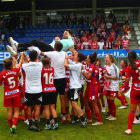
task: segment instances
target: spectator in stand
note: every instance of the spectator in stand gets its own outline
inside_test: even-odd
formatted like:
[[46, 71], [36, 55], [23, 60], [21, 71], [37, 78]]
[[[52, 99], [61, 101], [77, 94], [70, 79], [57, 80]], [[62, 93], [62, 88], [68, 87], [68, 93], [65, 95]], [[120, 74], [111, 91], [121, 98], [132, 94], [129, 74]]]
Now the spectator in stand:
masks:
[[100, 25], [101, 29], [104, 30], [102, 29], [106, 28], [106, 26], [104, 21], [103, 19]]
[[112, 43], [111, 41], [110, 43], [109, 37], [106, 42], [106, 46], [105, 44], [107, 50], [110, 49], [114, 49], [114, 47]]
[[5, 47], [6, 43], [7, 39], [5, 34], [3, 30], [1, 33], [1, 40], [3, 43]]
[[23, 25], [21, 20], [20, 22], [20, 26], [19, 24], [20, 32], [20, 37], [23, 37]]
[[124, 18], [125, 19], [125, 23], [129, 23], [127, 22], [132, 21], [130, 19], [130, 15], [127, 14], [127, 12], [125, 12], [123, 18], [122, 16], [122, 20]]
[[88, 31], [87, 31], [86, 36], [88, 39], [90, 35], [91, 36], [90, 32]]
[[68, 24], [72, 23], [71, 22], [71, 19], [69, 13], [68, 16], [67, 21], [68, 19]]
[[90, 49], [91, 47], [91, 45], [87, 40], [86, 38], [84, 42], [82, 42], [81, 49]]
[[104, 43], [104, 40], [102, 39], [101, 38], [99, 43], [98, 41], [99, 50], [105, 49], [107, 52], [107, 49]]
[[107, 30], [107, 34], [108, 36], [110, 32], [112, 27], [112, 24], [109, 19], [107, 23], [106, 24]]
[[123, 49], [126, 49], [129, 53], [129, 48], [130, 44], [129, 39], [128, 41], [126, 37], [124, 37], [124, 40], [122, 42]]
[[100, 35], [100, 38], [104, 39], [105, 42], [107, 38], [107, 33], [106, 32], [104, 28]]
[[61, 36], [60, 38], [59, 34], [57, 34], [57, 38], [58, 36], [61, 41]]
[[93, 41], [91, 36], [89, 36], [88, 41], [91, 45], [92, 42]]
[[79, 20], [80, 24], [82, 24], [83, 25], [85, 20], [82, 15], [81, 18]]
[[79, 29], [79, 36], [81, 39], [82, 35], [83, 37], [84, 31], [82, 27], [80, 31]]
[[81, 45], [82, 45], [80, 40], [79, 40], [76, 46], [77, 48], [77, 50], [81, 50]]
[[43, 42], [44, 42], [43, 38], [41, 36], [40, 41]]
[[113, 35], [110, 33], [108, 38], [110, 42], [114, 45], [115, 44], [114, 40], [115, 42], [115, 38], [111, 36]]
[[101, 30], [102, 32], [101, 25], [99, 25], [97, 29], [97, 34], [98, 38], [100, 38]]
[[112, 27], [116, 33], [117, 36], [119, 33], [119, 25], [118, 27], [117, 23], [116, 21]]
[[116, 38], [116, 34], [114, 30], [115, 29], [111, 29], [111, 32], [110, 32], [113, 38], [115, 39]]
[[76, 14], [74, 14], [73, 23], [74, 24], [78, 23], [77, 22], [77, 18]]
[[130, 29], [129, 29], [127, 25], [126, 28], [124, 30], [125, 36], [126, 34], [129, 40], [131, 37]]
[[125, 30], [130, 28], [127, 22], [126, 22], [124, 26], [123, 24], [123, 31], [125, 31]]
[[114, 20], [112, 19], [116, 17], [114, 15], [111, 10], [110, 13], [108, 17], [112, 22]]
[[96, 49], [96, 52], [98, 48], [99, 50], [99, 47], [97, 42], [93, 37], [93, 42], [91, 44], [91, 50]]
[[87, 39], [85, 32], [81, 38], [81, 41], [84, 42], [86, 38], [87, 41]]
[[103, 21], [106, 17], [104, 10], [102, 9], [100, 13], [101, 19], [103, 19]]
[[86, 20], [87, 25], [89, 25], [90, 21], [88, 16]]
[[95, 19], [94, 18], [93, 23], [95, 23], [97, 27], [101, 24], [101, 22], [98, 16], [98, 14]]
[[80, 39], [78, 34], [76, 37], [76, 45], [78, 43]]
[[117, 35], [119, 36], [115, 39], [118, 40], [120, 45], [120, 49], [122, 49], [122, 38], [120, 34]]
[[76, 38], [74, 34], [73, 33], [73, 37], [72, 37], [74, 44], [75, 49], [77, 49], [76, 44]]
[[129, 38], [126, 32], [124, 32], [124, 37], [123, 35], [122, 39], [123, 41], [125, 36], [128, 40]]
[[95, 32], [93, 39], [96, 39], [94, 40], [98, 42], [99, 38], [98, 38], [96, 33]]
[[121, 44], [118, 39], [116, 39], [115, 48], [116, 49], [120, 49], [121, 48]]
[[95, 31], [93, 29], [91, 36], [94, 37]]
[[2, 51], [6, 50], [0, 38], [0, 51]]

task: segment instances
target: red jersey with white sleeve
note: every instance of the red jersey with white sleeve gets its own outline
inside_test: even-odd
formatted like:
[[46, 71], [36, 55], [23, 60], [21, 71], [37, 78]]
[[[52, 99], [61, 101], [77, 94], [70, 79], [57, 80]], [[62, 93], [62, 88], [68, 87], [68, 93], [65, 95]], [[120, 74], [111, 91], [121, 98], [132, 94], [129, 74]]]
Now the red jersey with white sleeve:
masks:
[[123, 40], [122, 43], [123, 45], [123, 49], [125, 49], [127, 45], [128, 46], [130, 44], [129, 40]]
[[[104, 73], [104, 67], [100, 66], [99, 69], [99, 73], [102, 77], [104, 75], [103, 71]], [[100, 84], [100, 87], [103, 88], [104, 86], [104, 77], [103, 77], [99, 80]]]
[[100, 89], [99, 74], [99, 68], [95, 66], [95, 73], [96, 81], [98, 85], [98, 89]]
[[100, 34], [102, 30], [103, 29], [99, 28], [97, 30], [97, 34]]
[[86, 38], [87, 40], [87, 37], [83, 37], [85, 36], [81, 37], [81, 41], [84, 42], [85, 40]]
[[[126, 74], [126, 71], [127, 67], [125, 67], [121, 69], [120, 72], [122, 75], [123, 76], [127, 75]], [[125, 84], [125, 80], [122, 79], [123, 84]]]
[[42, 92], [56, 92], [56, 89], [54, 83], [54, 68], [50, 66], [51, 67], [43, 67], [42, 70]]
[[92, 42], [92, 39], [88, 39], [88, 41], [91, 45]]
[[19, 89], [19, 85], [18, 76], [20, 71], [20, 67], [15, 67], [17, 68], [13, 68], [9, 70], [5, 70], [1, 72], [0, 77], [0, 81], [1, 85], [3, 81], [4, 83], [4, 100], [8, 98], [14, 97], [20, 95]]
[[106, 23], [101, 23], [100, 26], [101, 24], [101, 29], [104, 29], [106, 25], [104, 24]]
[[97, 49], [98, 43], [96, 42], [92, 42], [91, 45], [92, 50], [93, 49]]
[[102, 32], [101, 35], [105, 37], [103, 38], [107, 38], [107, 33], [106, 32]]
[[76, 45], [78, 50], [81, 50], [81, 43], [77, 43], [77, 45]]
[[115, 32], [109, 32], [111, 33], [113, 38], [115, 38], [116, 34]]
[[82, 42], [81, 49], [89, 49], [89, 46], [92, 45], [88, 42]]
[[98, 84], [97, 83], [95, 75], [95, 66], [92, 64], [91, 64], [87, 67], [86, 68], [86, 73], [92, 73], [92, 74], [91, 78], [87, 80], [85, 77], [86, 83], [96, 85], [94, 84]]
[[108, 49], [112, 49], [112, 44], [109, 40], [109, 42], [106, 41], [106, 48]]
[[128, 66], [126, 70], [126, 74], [125, 77], [131, 77], [132, 75], [132, 84], [131, 89], [140, 90], [140, 60], [136, 60], [135, 62], [138, 69], [136, 70], [131, 68], [130, 65]]

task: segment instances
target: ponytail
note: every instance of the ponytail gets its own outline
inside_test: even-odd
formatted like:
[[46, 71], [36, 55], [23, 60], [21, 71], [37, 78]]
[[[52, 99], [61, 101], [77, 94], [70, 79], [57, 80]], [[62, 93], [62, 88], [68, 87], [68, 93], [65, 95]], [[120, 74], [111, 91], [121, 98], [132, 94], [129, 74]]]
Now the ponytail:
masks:
[[131, 68], [136, 70], [137, 68], [135, 61], [137, 58], [136, 52], [134, 51], [132, 51], [128, 53], [128, 57]]
[[89, 56], [90, 61], [91, 59], [91, 63], [92, 63], [96, 62], [97, 58], [97, 53], [95, 52], [90, 55]]
[[85, 61], [84, 60], [88, 57], [83, 54], [84, 53], [79, 52], [78, 51], [79, 62]]

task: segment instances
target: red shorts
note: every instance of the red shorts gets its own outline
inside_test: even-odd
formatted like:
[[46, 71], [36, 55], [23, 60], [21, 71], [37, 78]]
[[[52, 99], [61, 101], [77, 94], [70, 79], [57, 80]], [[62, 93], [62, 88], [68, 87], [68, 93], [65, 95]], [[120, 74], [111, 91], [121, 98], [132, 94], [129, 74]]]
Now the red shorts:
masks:
[[120, 87], [120, 91], [121, 89], [125, 94], [126, 91], [130, 89], [129, 84], [124, 84]]
[[88, 98], [90, 100], [97, 100], [98, 96], [98, 85], [87, 84], [87, 85], [84, 98]]
[[21, 101], [20, 92], [19, 94], [13, 97], [8, 98], [4, 99], [4, 107], [21, 107]]
[[68, 92], [70, 87], [70, 81], [68, 80], [66, 80], [66, 83], [65, 92]]
[[131, 104], [139, 104], [140, 102], [140, 90], [136, 90], [132, 88], [131, 91], [130, 96], [130, 100]]
[[114, 97], [118, 97], [118, 91], [111, 91], [107, 90], [106, 92], [106, 96]]

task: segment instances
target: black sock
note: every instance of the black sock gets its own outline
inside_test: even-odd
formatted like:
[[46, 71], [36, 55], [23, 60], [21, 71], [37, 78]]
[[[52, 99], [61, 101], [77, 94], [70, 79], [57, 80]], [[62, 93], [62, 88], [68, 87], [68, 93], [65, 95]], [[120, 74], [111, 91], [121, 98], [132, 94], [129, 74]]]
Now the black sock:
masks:
[[65, 116], [65, 113], [63, 113], [63, 116]]
[[32, 126], [32, 120], [29, 120], [29, 126]]
[[54, 119], [53, 118], [52, 114], [51, 116], [50, 114], [50, 120]]
[[82, 122], [86, 121], [85, 120], [85, 118], [83, 114], [81, 117]]
[[105, 105], [102, 106], [105, 107]]
[[78, 120], [78, 116], [74, 116], [74, 121]]
[[35, 120], [35, 127], [38, 127], [38, 120]]
[[137, 117], [136, 115], [136, 119], [139, 120], [139, 114]]
[[84, 109], [84, 107], [85, 106], [81, 105], [81, 109]]
[[46, 119], [47, 126], [48, 125], [50, 124], [50, 119]]
[[55, 124], [57, 123], [57, 118], [54, 118]]

